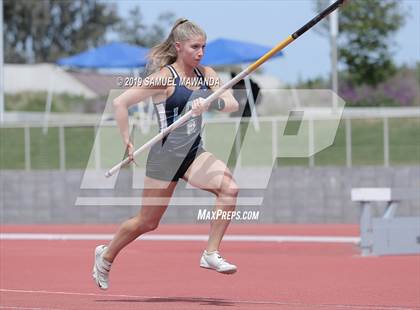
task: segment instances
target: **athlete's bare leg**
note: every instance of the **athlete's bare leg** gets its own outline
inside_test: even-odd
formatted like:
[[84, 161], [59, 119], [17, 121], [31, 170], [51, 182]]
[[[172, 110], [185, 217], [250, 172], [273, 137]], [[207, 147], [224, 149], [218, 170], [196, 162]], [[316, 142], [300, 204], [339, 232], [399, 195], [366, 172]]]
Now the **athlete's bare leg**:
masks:
[[[214, 193], [216, 197], [215, 211], [219, 210], [228, 211], [233, 211], [235, 208], [239, 189], [233, 178], [231, 173], [224, 162], [218, 159], [212, 154], [208, 152], [204, 152], [197, 157], [184, 175], [184, 179], [194, 186]], [[230, 220], [218, 218], [211, 222], [207, 251], [211, 252], [219, 249], [220, 244], [226, 230], [230, 222]]]
[[139, 213], [135, 216], [122, 223], [108, 246], [106, 253], [104, 253], [103, 258], [110, 262], [113, 262], [115, 258], [124, 247], [144, 233], [151, 231], [157, 228], [161, 218], [167, 208], [169, 202], [176, 186], [177, 182], [170, 182], [153, 179], [145, 176], [144, 187], [142, 198], [142, 206]]

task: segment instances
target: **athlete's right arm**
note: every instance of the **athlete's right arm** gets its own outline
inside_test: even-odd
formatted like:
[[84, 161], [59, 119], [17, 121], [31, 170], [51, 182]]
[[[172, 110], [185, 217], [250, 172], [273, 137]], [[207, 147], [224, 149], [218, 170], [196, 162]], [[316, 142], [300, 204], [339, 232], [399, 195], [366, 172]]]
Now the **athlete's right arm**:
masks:
[[[163, 85], [155, 85], [155, 83], [150, 83], [147, 85], [143, 84], [143, 85], [131, 87], [113, 100], [114, 112], [116, 121], [125, 144], [130, 147], [129, 127], [128, 122], [128, 108], [132, 105], [144, 100], [152, 96], [157, 96], [161, 94], [165, 94], [167, 86]], [[149, 81], [155, 80], [156, 81], [162, 81], [167, 78], [171, 77], [169, 70], [164, 68], [158, 72], [154, 73], [148, 77]]]

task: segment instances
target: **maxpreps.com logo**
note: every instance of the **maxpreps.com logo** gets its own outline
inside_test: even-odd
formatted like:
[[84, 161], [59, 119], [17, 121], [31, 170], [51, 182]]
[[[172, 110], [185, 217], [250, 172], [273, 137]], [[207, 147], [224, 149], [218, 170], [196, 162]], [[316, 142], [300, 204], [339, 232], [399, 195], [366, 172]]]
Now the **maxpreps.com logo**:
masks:
[[[236, 158], [234, 167], [230, 167], [240, 190], [253, 189], [266, 190], [275, 161], [279, 157], [309, 157], [325, 149], [333, 143], [345, 104], [343, 100], [330, 90], [295, 90], [261, 89], [260, 93], [262, 97], [261, 106], [267, 105], [266, 109], [270, 111], [270, 117], [252, 117], [246, 130], [239, 124], [240, 118], [228, 118], [227, 115], [220, 114], [223, 118], [212, 117], [204, 121], [203, 136], [204, 147], [226, 163], [232, 156]], [[97, 129], [94, 143], [80, 186], [81, 193], [74, 204], [79, 205], [140, 205], [139, 197], [144, 184], [147, 151], [136, 158], [137, 165], [132, 165], [122, 173], [118, 172], [110, 178], [105, 178], [105, 172], [123, 159], [125, 150], [119, 131], [113, 118], [112, 101], [122, 90], [111, 90], [101, 122]], [[139, 122], [134, 121], [130, 122], [130, 132], [134, 133], [134, 143], [137, 149], [158, 133], [156, 127], [149, 131], [143, 129], [145, 123], [151, 124], [158, 123], [151, 118], [153, 107], [149, 103], [148, 112], [140, 114]], [[171, 205], [213, 205], [214, 198], [183, 196], [178, 195], [171, 198]], [[238, 206], [254, 206], [263, 204], [263, 194], [246, 197], [241, 190], [237, 203]], [[186, 189], [194, 189], [188, 184]], [[125, 195], [130, 190], [133, 195]]]
[[260, 211], [246, 211], [236, 210], [228, 211], [220, 209], [216, 210], [198, 209], [197, 220], [202, 221], [225, 220], [248, 221], [258, 221], [259, 219]]

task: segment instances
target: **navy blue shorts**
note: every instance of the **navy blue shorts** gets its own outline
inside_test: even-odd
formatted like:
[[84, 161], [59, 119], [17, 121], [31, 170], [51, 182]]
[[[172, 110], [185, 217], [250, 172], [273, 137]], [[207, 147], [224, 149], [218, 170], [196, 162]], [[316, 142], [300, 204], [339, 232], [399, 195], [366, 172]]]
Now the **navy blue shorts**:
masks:
[[174, 181], [176, 182], [185, 175], [186, 172], [195, 159], [201, 154], [205, 152], [204, 148], [200, 145], [187, 153], [187, 155], [177, 154], [173, 152], [163, 151], [157, 147], [152, 147], [148, 155], [146, 166], [146, 176], [154, 179], [166, 181]]

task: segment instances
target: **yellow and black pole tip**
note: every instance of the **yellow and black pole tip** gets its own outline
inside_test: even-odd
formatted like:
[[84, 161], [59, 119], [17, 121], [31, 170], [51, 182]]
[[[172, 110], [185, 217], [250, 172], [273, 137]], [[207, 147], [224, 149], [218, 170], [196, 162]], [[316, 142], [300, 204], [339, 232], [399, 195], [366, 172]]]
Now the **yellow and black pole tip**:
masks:
[[301, 28], [274, 47], [268, 52], [255, 62], [246, 69], [248, 73], [250, 73], [257, 69], [263, 63], [277, 53], [283, 49], [300, 36], [314, 26], [320, 21], [326, 17], [331, 13], [344, 4], [347, 0], [338, 0], [325, 9], [319, 14], [303, 26]]
[[345, 3], [348, 0], [338, 0], [325, 9], [315, 17], [298, 30], [294, 33], [291, 35], [294, 40], [300, 36], [314, 26], [320, 21]]

